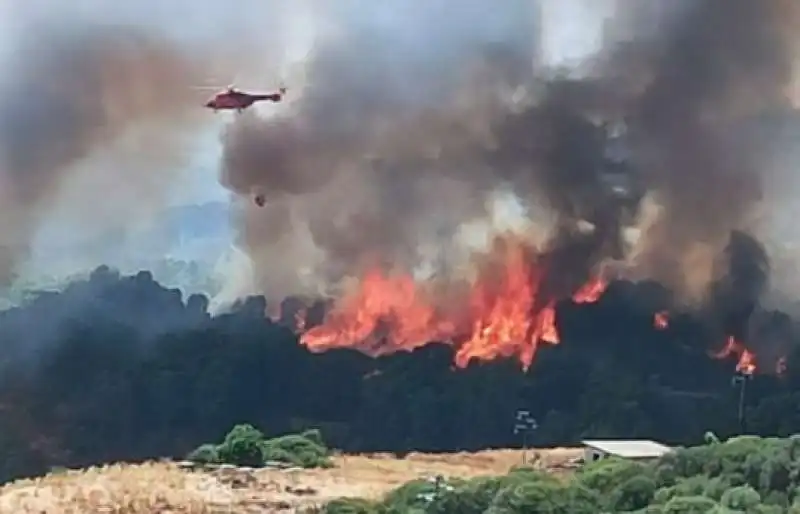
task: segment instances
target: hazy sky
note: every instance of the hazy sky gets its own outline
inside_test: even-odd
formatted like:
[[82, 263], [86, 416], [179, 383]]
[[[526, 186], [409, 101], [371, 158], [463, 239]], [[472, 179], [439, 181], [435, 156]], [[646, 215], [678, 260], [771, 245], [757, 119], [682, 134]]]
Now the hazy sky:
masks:
[[[598, 49], [600, 40], [602, 19], [598, 18], [597, 0], [544, 0], [544, 24], [543, 56], [547, 65], [561, 65], [573, 63]], [[214, 118], [209, 118], [209, 125], [197, 139], [195, 156], [178, 183], [173, 186], [170, 203], [178, 205], [228, 200], [228, 194], [218, 183], [218, 159], [220, 151], [219, 132], [227, 120], [232, 119], [233, 113], [220, 113]], [[314, 29], [313, 23], [300, 12], [294, 18], [290, 33], [295, 37], [289, 38], [290, 45], [285, 50], [289, 64], [301, 62], [309, 47], [309, 42]], [[204, 25], [192, 22], [185, 24], [191, 37], [203, 29]], [[163, 9], [170, 12], [182, 9], [181, 1], [174, 1]], [[259, 85], [245, 78], [239, 87], [259, 89]], [[272, 106], [268, 105], [258, 109], [262, 115], [268, 115]], [[6, 3], [0, 3], [0, 17], [5, 18], [2, 8]], [[230, 77], [231, 81], [237, 81], [242, 77]]]
[[[547, 65], [554, 66], [574, 64], [599, 49], [602, 32], [602, 18], [598, 17], [597, 0], [544, 0], [543, 16], [544, 24], [543, 57]], [[217, 158], [219, 154], [218, 130], [220, 126], [210, 126], [208, 132], [199, 141], [196, 163], [192, 165], [192, 172], [185, 177], [186, 189], [180, 188], [175, 193], [175, 203], [198, 203], [211, 200], [223, 200], [228, 198], [226, 191], [217, 182]], [[289, 59], [300, 60], [306, 51], [309, 34], [313, 31], [313, 25], [299, 18], [294, 31], [297, 35], [295, 48], [288, 48]], [[232, 114], [226, 113], [220, 115], [220, 124]], [[260, 111], [265, 114], [269, 112], [268, 106]]]
[[[598, 13], [598, 0], [543, 0], [543, 55], [546, 65], [572, 64], [599, 48], [602, 20]], [[219, 113], [206, 118], [208, 126], [201, 129], [193, 146], [196, 150], [183, 170], [177, 170], [175, 179], [170, 184], [166, 203], [170, 205], [195, 204], [211, 201], [227, 201], [230, 195], [218, 182], [220, 146], [220, 131], [235, 113]], [[290, 21], [281, 26], [285, 47], [280, 49], [284, 56], [285, 68], [274, 74], [284, 77], [291, 96], [292, 82], [303, 59], [310, 49], [315, 27], [313, 18], [301, 7], [293, 9]], [[242, 12], [232, 12], [230, 21], [221, 16], [213, 26], [202, 22], [213, 18], [208, 13], [191, 18], [191, 12], [202, 12], [204, 0], [199, 4], [182, 0], [161, 3], [157, 10], [148, 12], [154, 19], [163, 20], [173, 16], [190, 16], [179, 28], [180, 35], [189, 38], [203, 37], [206, 33], [218, 35], [226, 33], [225, 25], [235, 26], [250, 22], [242, 20]], [[76, 218], [60, 213], [60, 208], [65, 214], [73, 208], [66, 199], [62, 206], [54, 205], [50, 216], [42, 223], [34, 242], [34, 249], [41, 249], [44, 242], [63, 242], [84, 234], [81, 217]], [[242, 73], [230, 78], [218, 77], [210, 78], [220, 85], [232, 81], [244, 89], [272, 89], [278, 84], [262, 84], [260, 75]], [[0, 0], [0, 33], [6, 29], [13, 34], [13, 18], [7, 15], [8, 6], [18, 0]], [[143, 12], [136, 6], [119, 3], [113, 14], [122, 19], [139, 19]], [[83, 0], [77, 7], [91, 13], [94, 8], [101, 9], [106, 17], [111, 3], [104, 0]], [[53, 8], [54, 0], [29, 0], [26, 5], [28, 10]], [[266, 116], [277, 107], [270, 105], [256, 106], [259, 113]], [[77, 180], [72, 189], [82, 187]], [[142, 220], [130, 220], [131, 225]], [[508, 212], [518, 212], [514, 207]]]

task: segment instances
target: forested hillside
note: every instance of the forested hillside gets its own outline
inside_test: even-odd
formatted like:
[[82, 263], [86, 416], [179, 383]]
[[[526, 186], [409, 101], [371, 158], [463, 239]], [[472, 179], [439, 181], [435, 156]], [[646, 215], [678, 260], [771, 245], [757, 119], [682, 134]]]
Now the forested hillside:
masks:
[[[246, 421], [274, 435], [317, 426], [331, 446], [348, 451], [456, 450], [520, 445], [520, 437], [513, 433], [515, 411], [526, 408], [540, 423], [530, 442], [539, 445], [569, 444], [583, 437], [650, 437], [674, 443], [697, 442], [708, 429], [724, 436], [740, 431], [737, 415], [740, 389], [731, 384], [736, 360], [712, 359], [689, 319], [675, 318], [667, 331], [652, 327], [652, 311], [631, 307], [630, 294], [654, 284], [613, 283], [597, 304], [564, 304], [556, 310], [563, 343], [539, 351], [531, 369], [524, 374], [515, 360], [500, 360], [455, 370], [452, 350], [444, 343], [376, 359], [345, 349], [316, 354], [306, 351], [291, 328], [266, 317], [262, 298], [250, 298], [230, 313], [211, 318], [206, 312], [207, 298], [197, 295], [182, 299], [180, 292], [159, 286], [147, 271], [123, 278], [108, 268], [98, 268], [88, 280], [73, 283], [61, 293], [42, 294], [24, 306], [0, 312], [0, 338], [3, 342], [0, 380], [0, 478], [41, 473], [54, 466], [82, 466], [99, 462], [181, 456], [202, 443], [219, 440], [234, 425]], [[748, 429], [763, 434], [791, 434], [800, 428], [795, 406], [798, 399], [794, 357], [789, 354], [783, 378], [757, 374], [748, 381], [745, 412]], [[283, 311], [291, 319], [290, 301]]]

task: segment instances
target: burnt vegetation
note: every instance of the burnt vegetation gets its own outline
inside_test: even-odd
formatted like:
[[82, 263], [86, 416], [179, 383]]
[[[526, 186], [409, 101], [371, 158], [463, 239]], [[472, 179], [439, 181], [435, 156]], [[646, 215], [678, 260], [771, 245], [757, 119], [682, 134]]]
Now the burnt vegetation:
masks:
[[[707, 333], [691, 317], [675, 315], [666, 331], [653, 328], [653, 314], [663, 308], [653, 300], [668, 293], [653, 283], [613, 282], [598, 303], [577, 305], [565, 301], [556, 311], [562, 343], [541, 350], [526, 374], [514, 359], [472, 364], [466, 369], [454, 369], [452, 347], [435, 343], [414, 351], [374, 359], [349, 349], [312, 354], [299, 344], [294, 330], [265, 316], [266, 302], [258, 296], [243, 301], [230, 312], [212, 317], [207, 312], [208, 299], [197, 294], [184, 299], [178, 290], [164, 288], [146, 271], [127, 277], [101, 266], [86, 280], [73, 282], [62, 291], [39, 294], [24, 305], [0, 312], [0, 337], [3, 342], [0, 375], [0, 474], [3, 480], [42, 473], [56, 466], [75, 467], [110, 461], [135, 461], [165, 457], [181, 458], [202, 444], [221, 440], [234, 424], [250, 423], [272, 437], [319, 427], [329, 446], [347, 451], [449, 451], [520, 445], [520, 438], [513, 433], [515, 411], [528, 409], [540, 422], [529, 442], [539, 446], [572, 444], [584, 437], [650, 437], [670, 443], [696, 443], [709, 429], [724, 437], [741, 431], [738, 415], [739, 390], [731, 385], [736, 360], [710, 359]], [[797, 431], [797, 357], [789, 352], [780, 378], [771, 372], [757, 373], [748, 381], [744, 414], [748, 431], [785, 436]]]

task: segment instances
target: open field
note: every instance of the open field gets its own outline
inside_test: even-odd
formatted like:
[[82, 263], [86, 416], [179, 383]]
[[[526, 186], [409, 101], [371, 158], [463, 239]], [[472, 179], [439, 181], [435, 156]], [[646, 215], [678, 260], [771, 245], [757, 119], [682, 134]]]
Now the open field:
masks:
[[[402, 460], [386, 454], [337, 456], [333, 469], [305, 470], [290, 470], [227, 468], [206, 472], [183, 471], [174, 463], [147, 463], [139, 465], [113, 465], [85, 470], [57, 472], [39, 479], [19, 481], [0, 488], [0, 514], [37, 514], [55, 512], [141, 514], [154, 512], [190, 514], [204, 514], [234, 512], [293, 512], [295, 508], [320, 504], [335, 497], [352, 496], [377, 498], [406, 481], [438, 474], [462, 478], [503, 474], [511, 467], [521, 463], [522, 455], [520, 450], [489, 450], [476, 453], [432, 454], [411, 454]], [[537, 450], [537, 465], [556, 471], [582, 453], [580, 449], [560, 449]]]

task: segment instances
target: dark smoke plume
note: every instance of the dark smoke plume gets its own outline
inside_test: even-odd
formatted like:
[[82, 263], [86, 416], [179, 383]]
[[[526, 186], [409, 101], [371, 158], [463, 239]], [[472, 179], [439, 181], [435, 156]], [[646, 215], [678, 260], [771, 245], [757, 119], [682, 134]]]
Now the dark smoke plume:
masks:
[[[689, 2], [620, 2], [603, 48], [579, 70], [559, 73], [536, 66], [536, 14], [527, 2], [485, 5], [483, 10], [441, 13], [435, 3], [392, 21], [376, 10], [361, 11], [356, 22], [340, 13], [326, 20], [339, 31], [319, 41], [307, 64], [307, 82], [295, 101], [271, 119], [251, 113], [233, 123], [224, 136], [223, 183], [239, 195], [265, 194], [267, 208], [246, 207], [242, 238], [268, 295], [292, 291], [270, 291], [265, 276], [292, 276], [302, 265], [323, 272], [322, 282], [359, 272], [359, 266], [378, 257], [406, 269], [420, 262], [421, 248], [434, 243], [445, 253], [460, 225], [486, 216], [485, 197], [494, 189], [510, 186], [525, 205], [545, 215], [528, 214], [546, 235], [540, 249], [552, 255], [551, 286], [556, 294], [565, 292], [603, 262], [617, 261], [621, 272], [637, 278], [654, 278], [674, 289], [680, 302], [695, 306], [709, 303], [713, 285], [732, 272], [728, 262], [765, 261], [754, 217], [763, 200], [764, 158], [769, 152], [754, 120], [766, 110], [788, 110], [785, 94], [792, 81], [793, 24], [797, 17], [798, 4], [785, 1], [701, 0]], [[742, 286], [748, 295], [761, 295], [768, 286], [766, 274], [758, 287]], [[746, 234], [755, 244], [730, 243], [733, 232]], [[288, 241], [299, 233], [311, 235], [304, 245]], [[281, 279], [280, 287], [291, 288], [291, 279]], [[743, 282], [729, 279], [726, 288]]]
[[706, 1], [687, 4], [669, 31], [656, 40], [649, 55], [652, 61], [651, 78], [630, 114], [641, 141], [640, 149], [641, 165], [649, 186], [658, 196], [663, 212], [642, 238], [642, 252], [637, 258], [644, 274], [674, 286], [692, 299], [706, 294], [708, 283], [726, 270], [715, 269], [714, 264], [727, 244], [732, 230], [753, 230], [753, 217], [763, 197], [763, 183], [767, 179], [764, 158], [764, 138], [754, 137], [752, 128], [758, 114], [787, 107], [785, 94], [792, 81], [794, 36], [788, 31], [800, 11], [797, 5], [787, 2]]
[[[488, 119], [505, 111], [499, 92], [507, 77], [487, 78], [485, 69], [497, 54], [506, 61], [506, 69], [517, 79], [530, 74], [532, 41], [528, 2], [511, 2], [503, 10], [447, 9], [444, 2], [434, 2], [398, 17], [392, 7], [369, 7], [363, 2], [351, 2], [325, 17], [338, 30], [320, 37], [307, 64], [305, 86], [275, 118], [261, 118], [251, 111], [235, 121], [224, 134], [223, 184], [241, 195], [263, 194], [268, 202], [264, 209], [248, 208], [244, 215], [243, 244], [255, 261], [257, 277], [271, 297], [280, 297], [299, 285], [293, 278], [299, 266], [316, 266], [317, 278], [326, 284], [358, 271], [361, 266], [383, 261], [409, 269], [419, 261], [421, 248], [427, 244], [443, 245], [463, 222], [485, 214], [486, 193], [496, 182], [491, 171], [475, 159], [480, 149], [492, 141]], [[526, 52], [518, 56], [506, 48], [508, 40]], [[307, 234], [310, 244], [299, 243], [295, 234]], [[444, 26], [438, 24], [444, 15], [448, 20]]]

